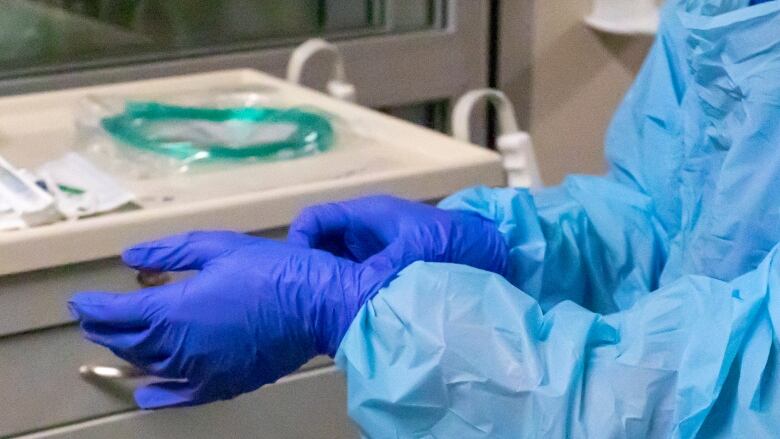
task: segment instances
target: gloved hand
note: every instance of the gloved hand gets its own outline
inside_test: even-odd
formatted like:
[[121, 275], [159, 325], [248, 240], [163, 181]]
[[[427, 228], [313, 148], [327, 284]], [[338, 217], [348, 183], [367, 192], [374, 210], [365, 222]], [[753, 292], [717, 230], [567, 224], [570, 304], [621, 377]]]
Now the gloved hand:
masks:
[[288, 243], [305, 247], [324, 250], [359, 263], [375, 255], [381, 255], [396, 266], [399, 270], [416, 261], [458, 263], [505, 275], [507, 264], [508, 247], [503, 237], [492, 222], [473, 213], [464, 211], [448, 211], [424, 204], [389, 196], [382, 195], [308, 207], [292, 222], [288, 236]]
[[126, 251], [122, 257], [129, 266], [139, 269], [159, 271], [199, 270], [196, 275], [177, 283], [126, 294], [96, 292], [76, 294], [69, 302], [70, 310], [79, 321], [87, 339], [110, 349], [118, 356], [154, 375], [173, 380], [149, 385], [138, 389], [134, 396], [142, 409], [192, 405], [231, 398], [277, 380], [295, 370], [317, 354], [334, 355], [353, 318], [364, 303], [393, 277], [395, 272], [383, 257], [371, 258], [360, 264], [325, 252], [230, 232], [193, 232], [139, 245]]

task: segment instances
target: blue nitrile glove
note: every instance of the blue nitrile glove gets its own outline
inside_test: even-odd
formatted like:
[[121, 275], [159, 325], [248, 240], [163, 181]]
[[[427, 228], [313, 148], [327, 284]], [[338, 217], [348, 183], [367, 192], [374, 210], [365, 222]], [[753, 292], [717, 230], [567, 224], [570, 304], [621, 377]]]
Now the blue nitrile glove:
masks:
[[325, 252], [230, 232], [193, 232], [139, 245], [126, 251], [122, 257], [129, 266], [139, 269], [161, 271], [199, 270], [197, 274], [180, 282], [126, 294], [96, 292], [76, 294], [69, 302], [70, 310], [79, 321], [87, 339], [108, 348], [117, 355], [153, 375], [172, 380], [139, 388], [134, 396], [142, 409], [192, 405], [231, 398], [273, 382], [298, 368], [317, 354], [334, 355], [347, 329], [361, 306], [397, 273], [380, 255], [359, 264]]
[[508, 245], [494, 223], [474, 213], [463, 211], [448, 211], [424, 204], [385, 195], [360, 198], [342, 202], [317, 205], [306, 208], [291, 224], [288, 239], [291, 244], [329, 251], [338, 256], [358, 262], [362, 262], [375, 255], [381, 255], [395, 265], [399, 270], [416, 261], [458, 263], [504, 275], [507, 265]]

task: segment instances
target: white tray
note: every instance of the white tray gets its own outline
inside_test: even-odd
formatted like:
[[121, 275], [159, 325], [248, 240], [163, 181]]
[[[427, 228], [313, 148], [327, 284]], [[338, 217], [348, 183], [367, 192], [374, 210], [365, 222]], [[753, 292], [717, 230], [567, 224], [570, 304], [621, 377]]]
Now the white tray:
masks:
[[492, 152], [356, 105], [336, 100], [315, 91], [303, 88], [253, 70], [226, 71], [10, 97], [0, 99], [0, 154], [17, 166], [31, 168], [59, 156], [71, 147], [75, 132], [73, 120], [78, 101], [86, 95], [99, 94], [128, 95], [230, 87], [270, 86], [279, 90], [290, 103], [315, 106], [336, 115], [371, 136], [364, 144], [340, 148], [320, 155], [282, 162], [245, 165], [233, 169], [140, 181], [123, 181], [138, 196], [144, 209], [117, 213], [19, 231], [0, 233], [0, 275], [65, 265], [119, 255], [123, 248], [136, 242], [194, 229], [231, 229], [245, 231], [259, 231], [287, 225], [300, 209], [309, 204], [373, 193], [392, 193], [415, 199], [433, 200], [474, 184], [501, 185], [504, 179], [499, 156]]

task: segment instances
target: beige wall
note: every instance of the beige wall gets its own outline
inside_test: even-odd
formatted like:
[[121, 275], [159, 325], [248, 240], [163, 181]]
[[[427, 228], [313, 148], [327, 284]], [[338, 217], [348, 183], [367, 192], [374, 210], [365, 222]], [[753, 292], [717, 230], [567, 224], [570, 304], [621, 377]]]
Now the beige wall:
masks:
[[589, 12], [591, 0], [502, 0], [502, 49], [500, 69], [500, 86], [515, 101], [523, 127], [531, 130], [545, 184], [556, 184], [568, 173], [599, 173], [605, 170], [603, 154], [603, 137], [611, 116], [634, 77], [652, 41], [649, 37], [622, 37], [600, 34], [584, 26], [581, 19]]

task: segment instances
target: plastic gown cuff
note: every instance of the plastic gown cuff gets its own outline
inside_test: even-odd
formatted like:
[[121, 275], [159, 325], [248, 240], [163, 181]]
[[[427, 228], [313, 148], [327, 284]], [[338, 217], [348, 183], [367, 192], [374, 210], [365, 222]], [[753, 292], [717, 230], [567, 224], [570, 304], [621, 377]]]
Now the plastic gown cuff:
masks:
[[526, 189], [504, 188], [490, 188], [483, 186], [477, 186], [456, 193], [441, 201], [438, 206], [443, 209], [472, 212], [493, 223], [505, 241], [508, 248], [507, 265], [505, 276], [512, 284], [532, 294], [541, 290], [541, 279], [547, 247], [546, 240], [539, 221], [537, 208], [532, 194]]

